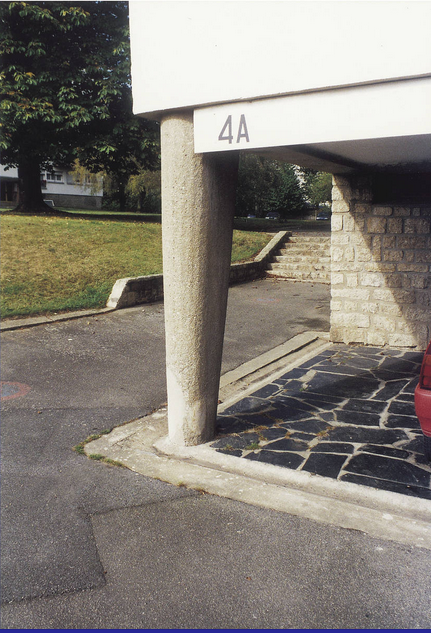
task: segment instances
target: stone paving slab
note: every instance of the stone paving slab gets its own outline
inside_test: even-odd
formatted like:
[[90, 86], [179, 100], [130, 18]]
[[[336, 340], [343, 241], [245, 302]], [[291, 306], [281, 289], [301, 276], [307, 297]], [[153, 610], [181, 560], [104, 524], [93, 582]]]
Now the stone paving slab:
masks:
[[210, 445], [215, 451], [247, 460], [275, 465], [320, 476], [431, 500], [431, 463], [427, 462], [423, 453], [423, 437], [414, 409], [414, 390], [417, 383], [423, 354], [416, 352], [335, 344], [224, 410], [218, 417], [217, 438]]

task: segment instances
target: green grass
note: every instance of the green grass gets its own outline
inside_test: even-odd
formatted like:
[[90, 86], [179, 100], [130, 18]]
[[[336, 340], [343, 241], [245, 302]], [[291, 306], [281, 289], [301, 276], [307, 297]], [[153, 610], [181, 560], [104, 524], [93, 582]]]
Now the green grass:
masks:
[[[115, 282], [119, 278], [162, 273], [161, 225], [157, 223], [117, 221], [97, 219], [84, 219], [77, 217], [49, 217], [27, 216], [1, 213], [1, 318], [7, 318], [104, 307]], [[265, 233], [234, 231], [232, 262], [245, 261], [256, 255], [266, 244], [271, 236]]]

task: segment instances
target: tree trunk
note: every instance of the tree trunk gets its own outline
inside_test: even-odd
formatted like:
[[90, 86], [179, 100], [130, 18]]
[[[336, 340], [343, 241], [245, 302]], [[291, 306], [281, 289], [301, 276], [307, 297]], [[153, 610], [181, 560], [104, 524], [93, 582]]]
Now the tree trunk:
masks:
[[125, 184], [121, 182], [118, 185], [118, 190], [119, 208], [120, 212], [124, 212], [126, 209], [126, 201]]
[[39, 161], [24, 158], [19, 161], [18, 169], [19, 189], [19, 197], [18, 204], [14, 211], [31, 214], [51, 214], [55, 211], [44, 202], [41, 189], [40, 166]]

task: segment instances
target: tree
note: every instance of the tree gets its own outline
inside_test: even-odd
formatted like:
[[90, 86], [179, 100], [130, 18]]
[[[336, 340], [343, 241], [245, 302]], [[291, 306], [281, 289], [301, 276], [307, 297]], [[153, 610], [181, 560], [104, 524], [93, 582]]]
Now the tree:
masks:
[[301, 168], [300, 170], [303, 183], [303, 187], [306, 197], [313, 206], [317, 206], [331, 202], [332, 194], [332, 175], [328, 173], [318, 171], [308, 168]]
[[63, 165], [71, 164], [76, 156], [80, 156], [82, 164], [96, 171], [106, 170], [117, 173], [120, 186], [123, 182], [122, 171], [130, 167], [129, 154], [138, 151], [138, 164], [153, 165], [158, 160], [156, 124], [142, 121], [133, 116], [131, 111], [130, 58], [128, 31], [128, 2], [98, 2], [0, 2], [0, 15], [2, 30], [0, 45], [3, 67], [0, 75], [2, 100], [0, 108], [3, 130], [1, 142], [3, 163], [9, 166], [17, 166], [20, 183], [20, 202], [17, 209], [22, 212], [51, 212], [43, 202], [40, 184], [40, 170], [56, 164]]
[[269, 211], [278, 211], [282, 216], [299, 215], [305, 211], [305, 202], [300, 184], [293, 166], [289, 164], [251, 154], [242, 154], [240, 159], [237, 190], [236, 211], [238, 215], [243, 216], [253, 212], [258, 216], [264, 216]]

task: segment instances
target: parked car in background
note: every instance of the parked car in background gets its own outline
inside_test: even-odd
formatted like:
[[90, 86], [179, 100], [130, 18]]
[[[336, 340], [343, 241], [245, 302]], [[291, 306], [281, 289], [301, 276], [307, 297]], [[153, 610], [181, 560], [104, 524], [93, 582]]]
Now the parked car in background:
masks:
[[319, 211], [316, 216], [316, 220], [329, 220], [331, 216], [331, 212], [328, 210], [321, 210], [323, 211]]
[[416, 415], [417, 415], [424, 437], [424, 453], [427, 460], [431, 462], [431, 340], [423, 357], [420, 375], [419, 382], [415, 390], [414, 398]]
[[278, 220], [280, 219], [280, 213], [271, 211], [266, 214], [265, 219], [269, 219]]
[[247, 219], [255, 219], [257, 217], [256, 214], [250, 213], [247, 215]]

